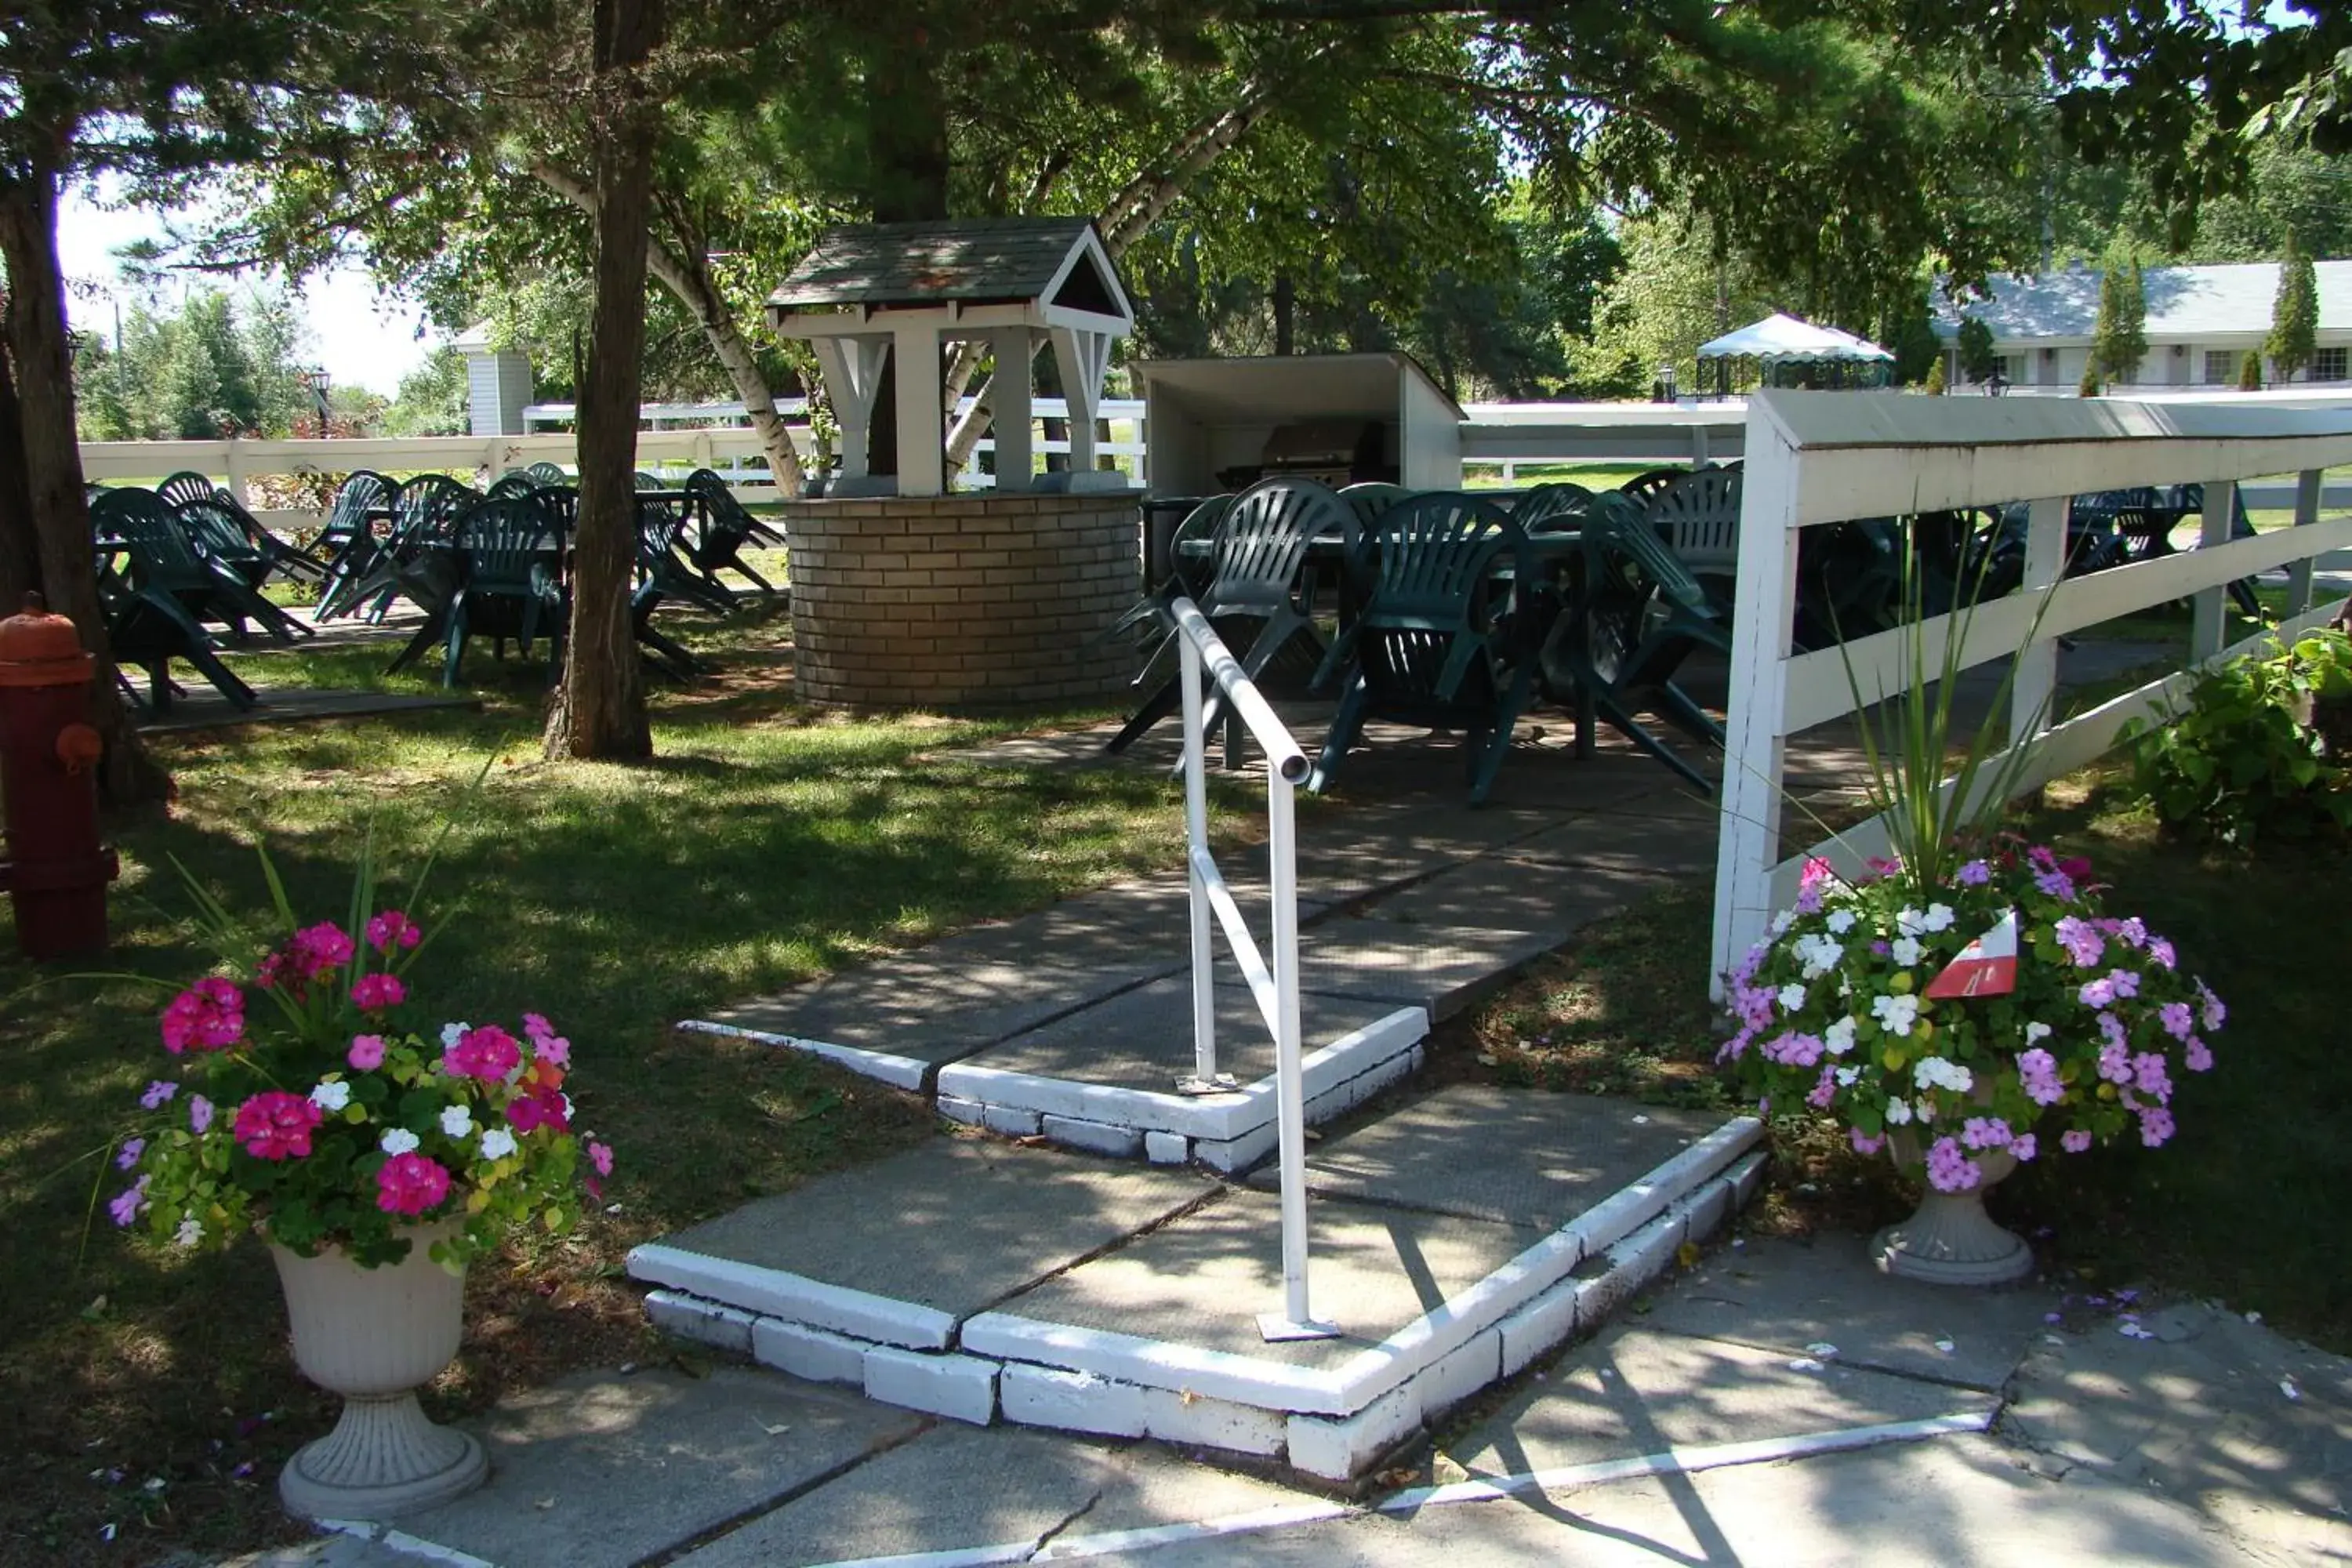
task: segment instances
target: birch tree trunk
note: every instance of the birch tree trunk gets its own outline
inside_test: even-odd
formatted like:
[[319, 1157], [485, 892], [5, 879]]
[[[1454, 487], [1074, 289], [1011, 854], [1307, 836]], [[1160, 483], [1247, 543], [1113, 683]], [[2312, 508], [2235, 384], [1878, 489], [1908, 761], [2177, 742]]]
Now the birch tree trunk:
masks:
[[[775, 403], [772, 390], [709, 270], [700, 238], [671, 213], [672, 225], [681, 229], [678, 246], [665, 245], [649, 229], [646, 240], [647, 269], [690, 311], [747, 411], [782, 498], [800, 497], [805, 487], [805, 471]], [[540, 163], [530, 166], [531, 176], [594, 218], [600, 207], [591, 183], [551, 163]]]
[[90, 689], [89, 721], [106, 742], [98, 784], [110, 805], [130, 805], [168, 797], [172, 781], [146, 752], [117, 689], [100, 604], [73, 400], [62, 273], [57, 248], [58, 172], [54, 163], [37, 161], [19, 177], [0, 184], [0, 254], [7, 269], [6, 339], [16, 394], [17, 457], [23, 483], [0, 491], [0, 508], [29, 504], [28, 525], [11, 525], [6, 532], [32, 537], [41, 588], [50, 611], [68, 616], [99, 664]]
[[664, 0], [594, 0], [596, 89], [594, 300], [585, 374], [578, 401], [580, 493], [574, 545], [569, 646], [560, 690], [550, 715], [544, 747], [549, 757], [636, 759], [651, 756], [652, 742], [629, 604], [637, 538], [634, 476], [639, 416], [653, 159], [658, 107], [648, 100], [639, 71], [661, 38]]

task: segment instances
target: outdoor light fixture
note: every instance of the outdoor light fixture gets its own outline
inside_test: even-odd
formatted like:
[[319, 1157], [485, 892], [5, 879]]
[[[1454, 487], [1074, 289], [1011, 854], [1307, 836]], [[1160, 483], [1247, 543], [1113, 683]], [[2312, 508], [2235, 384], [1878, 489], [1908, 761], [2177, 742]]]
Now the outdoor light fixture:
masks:
[[1664, 402], [1671, 403], [1676, 400], [1676, 369], [1671, 363], [1659, 367], [1658, 380], [1663, 391]]
[[303, 379], [314, 399], [320, 425], [320, 434], [322, 438], [330, 435], [330, 408], [327, 395], [331, 380], [330, 374], [324, 367], [315, 367], [303, 372]]

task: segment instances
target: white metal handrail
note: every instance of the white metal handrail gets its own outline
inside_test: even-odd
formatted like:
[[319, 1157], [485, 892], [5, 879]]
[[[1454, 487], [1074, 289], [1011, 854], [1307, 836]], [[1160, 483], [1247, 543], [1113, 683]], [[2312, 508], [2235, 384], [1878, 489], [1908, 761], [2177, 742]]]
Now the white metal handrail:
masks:
[[[2336, 606], [2312, 607], [2312, 565], [2318, 556], [2352, 545], [2352, 517], [2321, 518], [2324, 470], [2352, 460], [2352, 411], [2105, 400], [1928, 400], [1872, 394], [1759, 394], [1749, 405], [1710, 983], [1719, 996], [1726, 973], [1793, 896], [1803, 862], [1819, 855], [1848, 875], [1888, 845], [1883, 820], [1873, 819], [1791, 858], [1780, 856], [1784, 748], [1789, 736], [1854, 711], [1856, 688], [1866, 702], [1907, 686], [1913, 634], [1898, 629], [1812, 654], [1790, 652], [1801, 531], [1842, 521], [2028, 501], [2024, 584], [2015, 595], [1925, 621], [1917, 632], [1929, 672], [1941, 668], [1947, 644], [1962, 637], [1957, 668], [2015, 654], [2018, 663], [2009, 720], [2009, 751], [2034, 748], [2014, 787], [2021, 793], [2096, 759], [2132, 720], [2158, 716], [2188, 689], [2197, 670], [2331, 616]], [[2060, 635], [2188, 596], [2194, 606], [2189, 668], [2052, 724]], [[2205, 488], [2198, 548], [2070, 579], [2063, 576], [2070, 497], [2095, 491], [2195, 482]], [[2223, 648], [2225, 584], [2282, 564], [2290, 569], [2287, 616], [2276, 630]], [[2240, 480], [2291, 473], [2294, 527], [2231, 540]]]
[[[1309, 761], [1192, 600], [1178, 596], [1170, 606], [1180, 648], [1196, 1085], [1209, 1089], [1218, 1084], [1212, 915], [1223, 932], [1276, 1046], [1279, 1190], [1285, 1296], [1283, 1310], [1259, 1314], [1259, 1331], [1269, 1341], [1332, 1337], [1339, 1331], [1315, 1319], [1310, 1310], [1304, 1157], [1303, 1075], [1298, 966], [1295, 813], [1296, 792], [1310, 774]], [[1267, 759], [1267, 801], [1272, 962], [1261, 951], [1208, 847], [1203, 679], [1205, 671]]]

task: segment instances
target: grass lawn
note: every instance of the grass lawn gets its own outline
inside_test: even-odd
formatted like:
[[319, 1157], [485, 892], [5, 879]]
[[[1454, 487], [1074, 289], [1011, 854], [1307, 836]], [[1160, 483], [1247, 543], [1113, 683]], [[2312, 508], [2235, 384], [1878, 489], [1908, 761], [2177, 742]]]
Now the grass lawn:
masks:
[[[2142, 1285], [2261, 1312], [2272, 1326], [2339, 1353], [2352, 1352], [2352, 1299], [2331, 1205], [2352, 1184], [2352, 1054], [2345, 1051], [2338, 974], [2346, 929], [2333, 898], [2352, 873], [2352, 848], [2341, 841], [2266, 844], [2251, 852], [2183, 844], [2159, 835], [2151, 817], [2124, 799], [2112, 763], [2054, 784], [2016, 826], [2094, 861], [2112, 912], [2138, 914], [2178, 944], [2184, 964], [2205, 977], [2231, 1009], [2211, 1074], [2188, 1076], [2176, 1095], [2179, 1135], [2160, 1150], [2119, 1146], [2034, 1163], [1991, 1194], [1996, 1217], [2034, 1238], [2044, 1265], [2076, 1285]], [[1727, 1105], [1728, 1091], [1711, 1066], [1720, 1030], [1696, 982], [1706, 969], [1710, 889], [1696, 883], [1675, 887], [1600, 929], [1451, 1032], [1452, 1070], [1507, 1083], [1632, 1095], [1665, 1103]], [[1862, 1160], [1837, 1140], [1787, 1121], [1775, 1125], [1775, 1180], [1750, 1221], [1767, 1229], [1868, 1228], [1907, 1214], [1912, 1200], [1885, 1162]]]
[[[366, 825], [395, 876], [445, 825], [450, 833], [423, 914], [453, 919], [415, 970], [412, 1026], [546, 1012], [574, 1041], [580, 1116], [621, 1152], [613, 1211], [566, 1241], [538, 1241], [473, 1272], [467, 1349], [430, 1401], [445, 1417], [574, 1365], [655, 1354], [635, 1296], [614, 1278], [633, 1242], [927, 1135], [932, 1118], [915, 1100], [763, 1048], [670, 1033], [667, 1025], [697, 1009], [772, 990], [982, 917], [1010, 914], [1181, 856], [1181, 797], [1162, 779], [1131, 771], [992, 770], [924, 756], [1013, 727], [920, 717], [852, 722], [793, 705], [780, 626], [748, 614], [727, 623], [680, 621], [719, 672], [694, 689], [656, 689], [657, 761], [645, 767], [543, 763], [537, 750], [540, 676], [480, 657], [485, 710], [223, 731], [162, 743], [181, 793], [170, 810], [112, 825], [124, 871], [112, 897], [116, 952], [100, 967], [184, 982], [203, 971], [172, 856], [250, 916], [267, 906], [252, 846], [266, 837], [299, 909], [339, 915]], [[284, 1456], [323, 1430], [331, 1407], [291, 1372], [273, 1271], [258, 1244], [189, 1260], [124, 1241], [92, 1205], [122, 1184], [104, 1153], [143, 1083], [163, 1072], [152, 992], [118, 982], [36, 973], [0, 935], [0, 1007], [11, 1070], [0, 1082], [0, 1395], [18, 1458], [0, 1495], [0, 1563], [138, 1562], [177, 1549], [222, 1553], [287, 1534], [273, 1489]], [[247, 675], [280, 682], [429, 687], [435, 676], [383, 679], [383, 647], [244, 656]]]

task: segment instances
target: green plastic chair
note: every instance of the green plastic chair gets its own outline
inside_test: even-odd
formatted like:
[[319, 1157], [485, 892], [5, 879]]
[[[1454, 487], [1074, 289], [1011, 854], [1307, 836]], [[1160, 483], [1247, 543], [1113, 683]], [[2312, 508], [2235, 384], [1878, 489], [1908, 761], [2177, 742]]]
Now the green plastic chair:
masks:
[[774, 595], [776, 588], [742, 560], [740, 552], [751, 540], [767, 533], [755, 518], [736, 500], [723, 478], [711, 469], [698, 468], [690, 474], [684, 486], [699, 518], [699, 528], [680, 538], [688, 560], [731, 605], [734, 595], [717, 577], [720, 570], [731, 570], [751, 581], [763, 594]]
[[1378, 481], [1362, 481], [1343, 487], [1337, 493], [1354, 511], [1360, 525], [1369, 529], [1383, 512], [1415, 493], [1400, 485]]
[[1706, 745], [1722, 747], [1723, 728], [1673, 682], [1673, 677], [1689, 653], [1703, 646], [1728, 653], [1728, 630], [1711, 610], [1706, 592], [1660, 539], [1654, 527], [1620, 497], [1598, 496], [1580, 534], [1580, 559], [1570, 603], [1555, 621], [1537, 659], [1547, 693], [1577, 711], [1579, 755], [1591, 755], [1596, 720], [1603, 720], [1701, 791], [1712, 793], [1707, 779], [1641, 723], [1639, 714], [1647, 709]]
[[1529, 534], [1575, 531], [1591, 503], [1594, 492], [1582, 485], [1563, 481], [1538, 485], [1526, 493], [1509, 509], [1511, 517]]
[[154, 493], [142, 489], [109, 489], [92, 506], [94, 528], [117, 543], [128, 560], [124, 573], [109, 591], [107, 630], [110, 647], [117, 661], [147, 670], [151, 686], [150, 706], [157, 712], [167, 711], [174, 688], [168, 668], [171, 658], [186, 659], [239, 710], [255, 706], [255, 693], [219, 661], [217, 647], [201, 621], [251, 614], [252, 591], [201, 557], [164, 502]]
[[[1319, 539], [1337, 538], [1344, 553], [1352, 551], [1360, 531], [1354, 511], [1329, 489], [1308, 479], [1277, 479], [1262, 481], [1234, 496], [1213, 525], [1213, 571], [1194, 601], [1228, 647], [1235, 649], [1244, 672], [1257, 681], [1279, 660], [1305, 679], [1312, 677], [1325, 651], [1315, 620], [1320, 582], [1309, 561], [1309, 550]], [[1116, 755], [1158, 723], [1179, 711], [1182, 700], [1180, 672], [1160, 684], [1105, 746]], [[1223, 706], [1213, 691], [1203, 711], [1204, 733], [1214, 725]], [[1227, 764], [1238, 762], [1239, 732], [1228, 727]]]
[[571, 475], [560, 466], [552, 463], [541, 461], [530, 464], [524, 472], [541, 486], [568, 486], [574, 482]]
[[260, 623], [277, 641], [287, 642], [316, 635], [314, 629], [300, 623], [260, 595], [259, 589], [277, 571], [268, 553], [250, 541], [231, 506], [215, 498], [174, 505], [169, 510], [196, 552], [218, 572], [240, 583], [247, 592], [236, 606]]
[[1643, 498], [1643, 514], [1689, 574], [1704, 588], [1716, 613], [1727, 619], [1732, 607], [1738, 572], [1738, 531], [1743, 480], [1739, 470], [1711, 467], [1689, 471]]
[[1319, 791], [1334, 778], [1368, 717], [1463, 732], [1471, 805], [1485, 804], [1508, 749], [1515, 725], [1535, 693], [1535, 666], [1518, 601], [1538, 581], [1525, 531], [1508, 512], [1467, 493], [1419, 494], [1383, 511], [1349, 557], [1350, 575], [1363, 584], [1363, 603], [1331, 647], [1318, 684], [1343, 679], [1342, 697], [1309, 786]]
[[551, 643], [550, 682], [561, 666], [569, 605], [561, 579], [561, 542], [543, 509], [530, 498], [507, 498], [473, 506], [457, 523], [454, 541], [455, 586], [446, 606], [444, 686], [455, 686], [467, 641], [478, 636], [493, 637], [495, 652], [502, 657], [506, 639], [514, 638], [527, 658], [536, 638], [544, 634]]
[[315, 548], [326, 560], [326, 578], [314, 616], [322, 621], [352, 613], [358, 605], [357, 588], [373, 570], [382, 552], [369, 513], [389, 507], [398, 486], [376, 471], [361, 469], [351, 472], [338, 489]]

